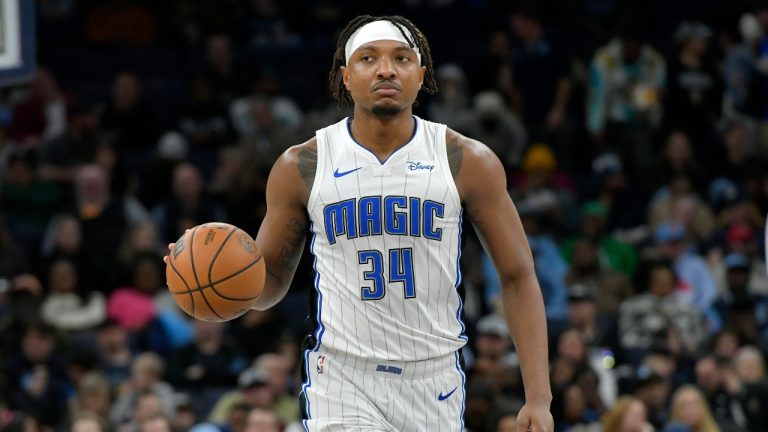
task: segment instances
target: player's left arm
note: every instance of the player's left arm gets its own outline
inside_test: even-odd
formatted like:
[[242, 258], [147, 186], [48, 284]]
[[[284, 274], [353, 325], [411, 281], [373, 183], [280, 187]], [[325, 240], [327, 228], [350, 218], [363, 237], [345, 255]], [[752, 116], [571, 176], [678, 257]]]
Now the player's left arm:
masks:
[[549, 409], [552, 398], [549, 379], [547, 333], [543, 298], [535, 275], [533, 259], [519, 216], [507, 191], [505, 171], [498, 157], [487, 147], [481, 143], [451, 131], [447, 135], [447, 148], [450, 167], [465, 208], [485, 249], [494, 263], [500, 278], [503, 304], [507, 321], [520, 358], [526, 397], [526, 404], [518, 415], [518, 429], [538, 432], [553, 431], [553, 423]]

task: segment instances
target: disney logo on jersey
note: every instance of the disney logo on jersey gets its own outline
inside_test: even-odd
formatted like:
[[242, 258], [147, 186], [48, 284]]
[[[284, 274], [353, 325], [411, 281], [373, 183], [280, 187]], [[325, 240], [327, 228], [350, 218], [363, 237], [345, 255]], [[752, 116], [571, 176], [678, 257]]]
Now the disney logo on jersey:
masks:
[[435, 169], [436, 165], [433, 161], [407, 161], [406, 164], [407, 170], [413, 172], [431, 172]]

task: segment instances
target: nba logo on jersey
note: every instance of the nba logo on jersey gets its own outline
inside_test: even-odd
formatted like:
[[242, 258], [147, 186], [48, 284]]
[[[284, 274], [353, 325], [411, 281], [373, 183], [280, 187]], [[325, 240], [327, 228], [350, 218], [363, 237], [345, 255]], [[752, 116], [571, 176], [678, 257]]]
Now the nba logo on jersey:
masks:
[[317, 372], [318, 374], [322, 374], [324, 371], [325, 356], [324, 355], [320, 355], [318, 358], [317, 367]]

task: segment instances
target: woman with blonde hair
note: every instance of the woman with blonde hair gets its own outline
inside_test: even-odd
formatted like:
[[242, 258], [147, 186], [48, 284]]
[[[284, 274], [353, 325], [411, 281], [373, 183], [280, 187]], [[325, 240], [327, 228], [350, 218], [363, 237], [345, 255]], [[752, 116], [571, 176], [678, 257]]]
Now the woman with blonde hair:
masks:
[[615, 403], [612, 409], [602, 416], [601, 421], [603, 428], [603, 432], [649, 432], [653, 431], [653, 427], [647, 422], [647, 412], [645, 406], [641, 400], [633, 396], [621, 396]]
[[670, 420], [670, 424], [674, 424], [683, 425], [689, 428], [693, 432], [720, 432], [720, 429], [713, 417], [707, 402], [702, 392], [695, 385], [684, 385], [674, 392], [672, 402]]

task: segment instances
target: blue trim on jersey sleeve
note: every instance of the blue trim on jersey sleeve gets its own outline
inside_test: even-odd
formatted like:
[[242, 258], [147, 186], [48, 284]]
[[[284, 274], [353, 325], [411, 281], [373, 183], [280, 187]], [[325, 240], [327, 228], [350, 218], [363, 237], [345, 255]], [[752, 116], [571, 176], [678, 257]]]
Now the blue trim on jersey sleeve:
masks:
[[356, 144], [361, 148], [365, 150], [371, 154], [379, 161], [380, 165], [384, 165], [393, 155], [406, 146], [411, 143], [416, 136], [419, 128], [419, 124], [418, 117], [412, 115], [414, 122], [414, 129], [412, 135], [407, 142], [396, 149], [385, 159], [382, 161], [377, 155], [367, 148], [358, 142], [354, 137], [351, 130], [351, 124], [353, 117], [347, 117], [346, 123], [348, 134], [352, 141]]
[[314, 348], [305, 350], [304, 358], [306, 379], [302, 386], [302, 393], [304, 393], [305, 405], [305, 411], [308, 419], [302, 419], [302, 425], [307, 432], [309, 431], [307, 421], [310, 417], [310, 401], [306, 391], [311, 385], [311, 379], [309, 363], [309, 356], [310, 352], [317, 352], [321, 344], [321, 340], [325, 329], [321, 319], [322, 309], [322, 293], [319, 287], [320, 275], [317, 269], [317, 256], [314, 249], [315, 241], [317, 236], [314, 230], [314, 224], [310, 224], [310, 230], [312, 233], [312, 238], [310, 246], [310, 251], [314, 258], [313, 265], [313, 269], [315, 273], [314, 283], [314, 287], [318, 294], [317, 305], [317, 328], [315, 332], [316, 343]]
[[462, 281], [462, 276], [460, 268], [461, 248], [461, 242], [463, 218], [463, 209], [461, 209], [459, 215], [459, 223], [457, 248], [456, 269], [456, 280], [455, 287], [457, 295], [459, 301], [459, 305], [456, 316], [458, 321], [461, 326], [461, 331], [458, 338], [467, 341], [466, 331], [466, 327], [462, 320], [463, 304], [462, 298], [458, 291], [458, 288]]

